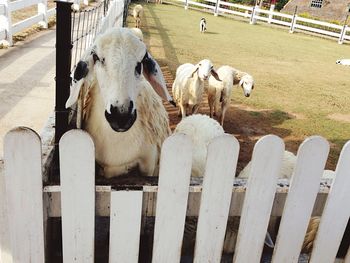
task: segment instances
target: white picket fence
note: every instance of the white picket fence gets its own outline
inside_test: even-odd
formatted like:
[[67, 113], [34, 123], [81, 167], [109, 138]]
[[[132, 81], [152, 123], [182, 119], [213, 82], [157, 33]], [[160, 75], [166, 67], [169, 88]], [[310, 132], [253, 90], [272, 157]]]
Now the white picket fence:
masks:
[[[48, 18], [56, 14], [55, 8], [49, 9], [47, 5], [47, 0], [19, 0], [15, 1], [5, 0], [0, 0], [0, 43], [7, 45], [13, 45], [12, 36], [21, 31], [38, 23], [44, 28], [48, 28]], [[13, 24], [12, 25], [11, 13], [34, 5], [37, 5], [38, 10], [37, 14], [33, 16]]]
[[[0, 213], [1, 217], [0, 233], [7, 233], [9, 240], [0, 246], [0, 262], [45, 262], [45, 231], [49, 217], [62, 217], [63, 262], [94, 262], [94, 238], [95, 215], [110, 216], [109, 262], [138, 262], [142, 216], [155, 216], [154, 240], [152, 262], [180, 262], [185, 220], [186, 216], [198, 216], [198, 222], [195, 245], [194, 262], [221, 262], [228, 216], [241, 216], [233, 262], [260, 262], [266, 230], [271, 215], [282, 217], [272, 262], [297, 262], [308, 223], [311, 215], [322, 215], [310, 262], [317, 263], [333, 263], [350, 215], [350, 140], [344, 147], [340, 155], [335, 177], [331, 183], [324, 181], [319, 185], [329, 150], [329, 143], [320, 136], [309, 137], [300, 146], [294, 175], [290, 183], [277, 179], [284, 149], [284, 142], [278, 136], [268, 135], [260, 139], [254, 147], [251, 173], [248, 181], [234, 178], [239, 151], [239, 143], [232, 135], [224, 135], [213, 140], [208, 147], [207, 164], [202, 184], [190, 185], [192, 146], [189, 138], [181, 134], [171, 136], [164, 142], [161, 153], [159, 181], [157, 186], [143, 186], [142, 190], [114, 190], [109, 186], [95, 186], [95, 153], [93, 141], [87, 133], [81, 130], [71, 130], [62, 137], [60, 143], [60, 155], [61, 185], [42, 186], [42, 149], [40, 137], [29, 128], [19, 127], [9, 132], [5, 137], [4, 146], [5, 171], [0, 181], [4, 181], [6, 186], [0, 184]], [[345, 263], [350, 261], [349, 251]]]
[[254, 24], [258, 21], [266, 22], [271, 24], [275, 24], [288, 27], [290, 32], [293, 33], [296, 29], [337, 38], [339, 44], [343, 44], [345, 40], [350, 40], [350, 35], [346, 35], [350, 30], [350, 28], [346, 25], [343, 26], [331, 23], [311, 19], [300, 17], [297, 15], [291, 15], [274, 11], [274, 6], [273, 4], [269, 10], [260, 9], [258, 5], [254, 7], [235, 4], [219, 0], [203, 0], [202, 3], [190, 0], [172, 0], [168, 3], [172, 1], [184, 3], [185, 9], [189, 7], [196, 7], [203, 8], [211, 12], [216, 16], [224, 14], [228, 14], [240, 16], [249, 19], [250, 23]]

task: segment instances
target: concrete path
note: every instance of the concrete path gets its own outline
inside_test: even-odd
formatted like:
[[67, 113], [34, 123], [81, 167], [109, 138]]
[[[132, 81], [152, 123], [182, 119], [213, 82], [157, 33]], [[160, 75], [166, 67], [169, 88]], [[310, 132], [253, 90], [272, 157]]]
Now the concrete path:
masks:
[[53, 28], [39, 33], [22, 43], [8, 49], [4, 49], [0, 50], [0, 159], [2, 159], [3, 153], [3, 140], [7, 131], [17, 126], [27, 126], [39, 133], [54, 109], [54, 97], [55, 55], [55, 29]]

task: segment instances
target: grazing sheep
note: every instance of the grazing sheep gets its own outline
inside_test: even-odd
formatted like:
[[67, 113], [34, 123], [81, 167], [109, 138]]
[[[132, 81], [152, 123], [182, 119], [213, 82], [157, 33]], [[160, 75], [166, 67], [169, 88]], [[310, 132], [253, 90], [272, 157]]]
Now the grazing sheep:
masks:
[[221, 111], [220, 122], [223, 127], [224, 117], [225, 119], [225, 114], [230, 105], [232, 93], [233, 85], [238, 84], [243, 88], [244, 94], [248, 98], [254, 88], [254, 80], [252, 76], [246, 73], [229, 66], [223, 66], [218, 68], [217, 72], [219, 76], [222, 81], [218, 81], [212, 77], [209, 78], [209, 86], [207, 91], [209, 108], [210, 108], [210, 117], [215, 116], [221, 102]]
[[216, 137], [220, 136], [224, 134], [224, 130], [216, 120], [210, 118], [206, 115], [199, 114], [195, 114], [185, 118], [176, 126], [174, 133], [183, 133], [189, 136], [192, 141], [193, 146], [192, 170], [191, 175], [195, 177], [199, 177], [204, 175], [205, 166], [206, 162], [207, 151], [207, 147], [211, 140]]
[[139, 4], [135, 6], [133, 10], [133, 16], [135, 20], [136, 24], [135, 28], [140, 28], [141, 24], [141, 18], [143, 15], [143, 9], [142, 5]]
[[[297, 159], [297, 157], [292, 153], [288, 151], [285, 151], [283, 157], [282, 161], [282, 165], [280, 173], [277, 178], [284, 179], [291, 179]], [[306, 252], [311, 251], [317, 232], [320, 220], [320, 217], [312, 217], [310, 220], [305, 238], [303, 243], [302, 250]], [[241, 178], [248, 178], [251, 168], [251, 162], [249, 162], [245, 168], [241, 171], [238, 177]], [[330, 170], [324, 170], [322, 178], [325, 179], [333, 179], [335, 175], [335, 172]]]
[[348, 66], [350, 66], [350, 59], [340, 59], [342, 60], [337, 60], [336, 63], [337, 64]]
[[175, 100], [179, 106], [179, 111], [178, 115], [184, 117], [189, 113], [195, 114], [198, 110], [201, 102], [204, 90], [204, 81], [208, 79], [211, 74], [219, 81], [220, 80], [210, 60], [204, 59], [195, 65], [188, 63], [178, 66], [176, 73], [176, 77], [172, 86], [172, 92]]
[[200, 23], [200, 32], [203, 33], [207, 30], [207, 26], [206, 19], [205, 18], [201, 18]]
[[78, 101], [78, 116], [81, 120], [81, 126], [92, 136], [96, 149], [96, 161], [103, 169], [105, 177], [112, 177], [127, 173], [132, 168], [138, 166], [140, 171], [146, 175], [151, 176], [156, 173], [160, 149], [163, 141], [170, 133], [168, 115], [159, 96], [168, 101], [173, 102], [166, 88], [163, 76], [158, 65], [147, 52], [145, 44], [127, 28], [112, 28], [105, 33], [97, 37], [93, 45], [85, 54], [75, 70], [69, 98], [66, 103], [67, 108], [71, 106]]

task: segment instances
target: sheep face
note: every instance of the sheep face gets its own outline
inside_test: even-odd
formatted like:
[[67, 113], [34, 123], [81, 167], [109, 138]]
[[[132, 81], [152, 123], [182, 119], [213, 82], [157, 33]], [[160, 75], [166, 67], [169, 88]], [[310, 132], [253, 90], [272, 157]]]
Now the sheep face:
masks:
[[[86, 56], [78, 64], [74, 74], [74, 80], [80, 82], [80, 79], [92, 83], [96, 83], [100, 90], [105, 108], [104, 116], [114, 131], [119, 132], [124, 132], [131, 128], [137, 118], [137, 98], [146, 78], [160, 96], [166, 100], [170, 101], [172, 100], [166, 89], [165, 82], [159, 66], [146, 50], [145, 44], [128, 29], [122, 28], [110, 30], [98, 38]], [[71, 94], [66, 104], [67, 108], [78, 99], [78, 95], [74, 94], [78, 91], [71, 89]]]
[[249, 97], [251, 93], [254, 88], [254, 81], [253, 77], [249, 75], [244, 75], [239, 83], [239, 84], [242, 88], [245, 96], [248, 97]]
[[194, 73], [197, 72], [198, 76], [202, 81], [207, 80], [211, 75], [219, 81], [221, 81], [220, 80], [216, 71], [215, 70], [211, 61], [207, 59], [205, 59], [201, 61], [195, 66], [194, 72], [193, 70], [192, 76], [193, 78]]

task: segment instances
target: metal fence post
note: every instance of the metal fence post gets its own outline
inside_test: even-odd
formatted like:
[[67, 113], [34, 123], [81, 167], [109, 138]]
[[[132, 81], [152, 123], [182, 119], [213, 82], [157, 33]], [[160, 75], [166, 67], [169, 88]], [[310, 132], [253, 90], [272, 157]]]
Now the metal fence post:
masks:
[[291, 24], [290, 31], [288, 32], [292, 33], [294, 32], [295, 26], [297, 19], [297, 7], [296, 5], [295, 9]]
[[9, 7], [10, 0], [0, 0], [0, 28], [1, 28], [5, 30], [5, 39], [1, 41], [1, 39], [0, 38], [0, 43], [4, 44], [6, 46], [11, 46], [13, 45], [12, 34], [12, 28], [11, 11]]
[[43, 20], [40, 22], [38, 23], [44, 28], [48, 28], [48, 24], [47, 7], [47, 0], [41, 0], [38, 4], [37, 6], [38, 10], [38, 14], [42, 14], [43, 16]]
[[58, 143], [61, 137], [68, 129], [68, 118], [69, 110], [65, 108], [65, 104], [69, 96], [71, 78], [70, 80], [71, 60], [71, 50], [72, 46], [71, 41], [71, 7], [72, 3], [60, 1], [56, 1], [57, 6], [56, 25], [56, 94], [55, 121], [55, 138], [56, 148], [58, 145]]
[[220, 5], [220, 0], [217, 0], [216, 3], [215, 9], [214, 12], [214, 16], [218, 16], [219, 9]]

